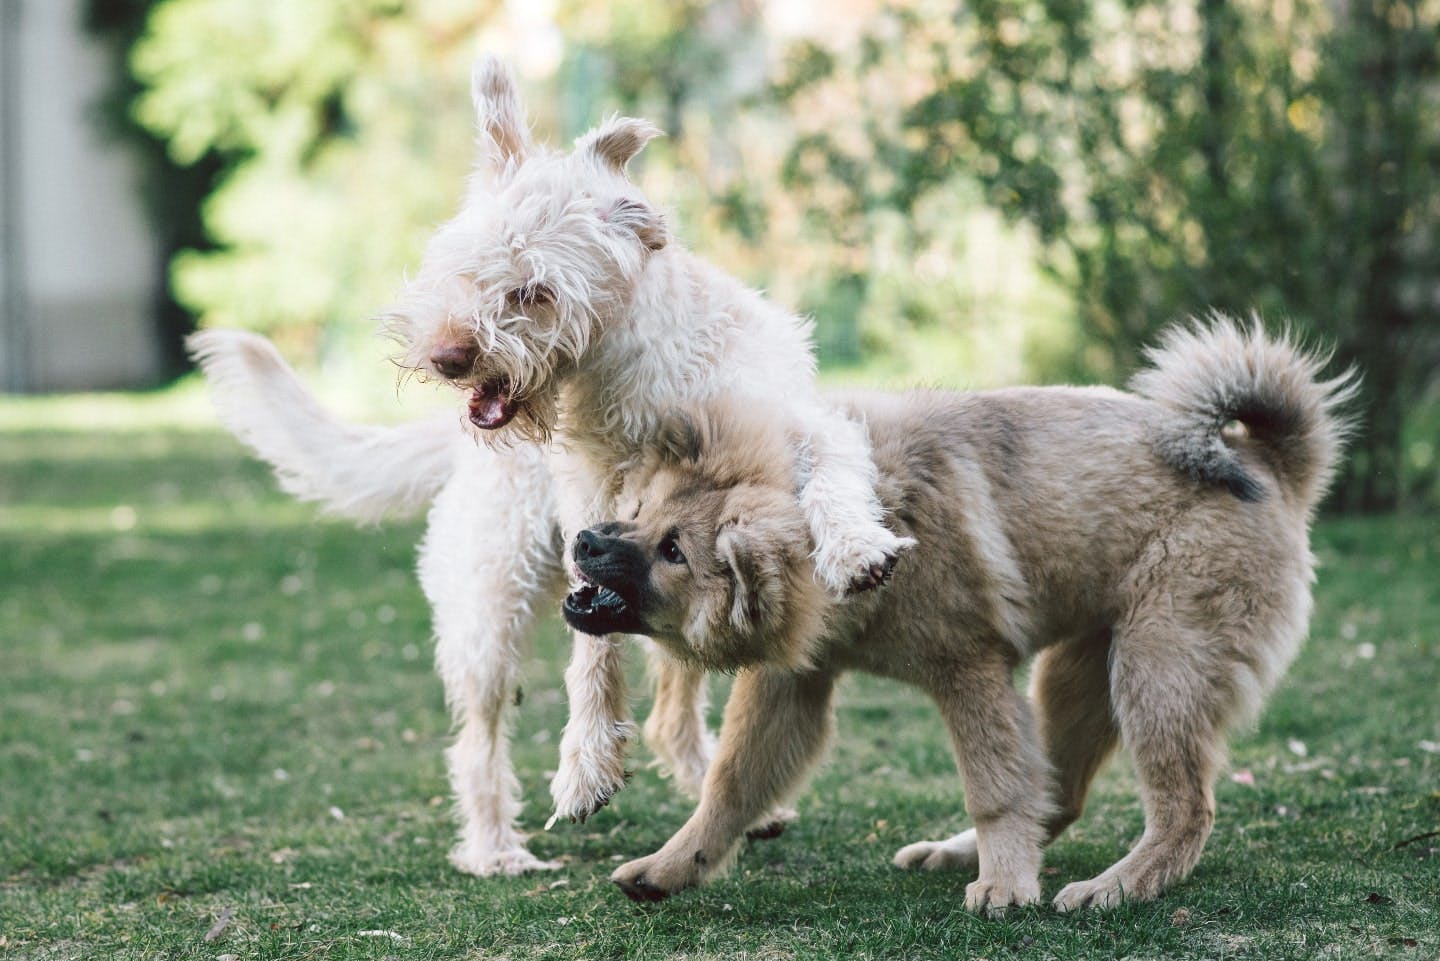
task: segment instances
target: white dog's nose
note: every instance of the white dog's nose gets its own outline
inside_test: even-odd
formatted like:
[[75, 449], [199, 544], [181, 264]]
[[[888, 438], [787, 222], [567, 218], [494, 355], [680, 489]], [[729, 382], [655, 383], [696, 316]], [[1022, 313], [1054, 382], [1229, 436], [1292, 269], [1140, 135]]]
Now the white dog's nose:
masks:
[[478, 347], [472, 343], [448, 343], [435, 347], [430, 356], [429, 361], [434, 370], [443, 376], [453, 378], [462, 377], [471, 371], [478, 356]]

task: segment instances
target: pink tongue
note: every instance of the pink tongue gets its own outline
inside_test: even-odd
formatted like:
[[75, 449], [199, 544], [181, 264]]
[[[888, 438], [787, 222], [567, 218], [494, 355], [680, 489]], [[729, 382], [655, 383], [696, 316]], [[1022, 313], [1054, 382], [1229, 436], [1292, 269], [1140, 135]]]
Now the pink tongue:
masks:
[[473, 390], [468, 405], [470, 421], [478, 427], [489, 430], [498, 429], [510, 421], [515, 413], [515, 409], [502, 387], [496, 384], [486, 384]]

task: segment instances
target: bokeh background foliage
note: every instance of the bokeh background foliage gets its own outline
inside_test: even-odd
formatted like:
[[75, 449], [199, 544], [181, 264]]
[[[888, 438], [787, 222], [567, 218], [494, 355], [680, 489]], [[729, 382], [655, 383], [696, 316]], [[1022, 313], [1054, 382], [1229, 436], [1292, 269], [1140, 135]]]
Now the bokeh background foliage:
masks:
[[538, 134], [559, 146], [611, 110], [655, 118], [670, 136], [648, 149], [639, 180], [673, 212], [688, 243], [817, 319], [823, 361], [857, 379], [983, 386], [1025, 380], [1122, 380], [1158, 326], [1213, 307], [1289, 323], [1364, 371], [1363, 430], [1334, 505], [1351, 510], [1433, 506], [1439, 496], [1436, 443], [1440, 433], [1440, 183], [1440, 0], [999, 0], [812, 3], [765, 0], [506, 3], [490, 0], [91, 0], [91, 24], [121, 52], [112, 116], [150, 158], [152, 208], [172, 251], [173, 296], [204, 325], [251, 326], [318, 360], [355, 351], [433, 226], [451, 212], [469, 161], [468, 64], [479, 50], [495, 50], [518, 64]]

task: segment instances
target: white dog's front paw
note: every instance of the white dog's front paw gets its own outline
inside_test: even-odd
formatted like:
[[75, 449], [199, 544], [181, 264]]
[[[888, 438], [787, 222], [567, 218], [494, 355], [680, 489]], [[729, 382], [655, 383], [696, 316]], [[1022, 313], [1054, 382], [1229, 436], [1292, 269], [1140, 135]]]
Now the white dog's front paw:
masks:
[[585, 749], [568, 751], [563, 743], [561, 765], [550, 785], [555, 810], [546, 825], [547, 829], [560, 820], [582, 823], [590, 816], [608, 804], [610, 800], [629, 780], [631, 773], [625, 768], [623, 747], [628, 738], [628, 726], [617, 726], [614, 735], [602, 744], [594, 744]]
[[534, 871], [558, 870], [562, 865], [557, 861], [542, 861], [521, 845], [499, 849], [478, 847], [461, 843], [449, 853], [449, 861], [456, 869], [464, 873], [481, 877], [496, 876], [511, 876]]
[[815, 552], [815, 564], [817, 575], [832, 595], [842, 597], [877, 588], [888, 581], [901, 554], [917, 544], [913, 538], [897, 536], [882, 526], [874, 525], [859, 536], [836, 539]]

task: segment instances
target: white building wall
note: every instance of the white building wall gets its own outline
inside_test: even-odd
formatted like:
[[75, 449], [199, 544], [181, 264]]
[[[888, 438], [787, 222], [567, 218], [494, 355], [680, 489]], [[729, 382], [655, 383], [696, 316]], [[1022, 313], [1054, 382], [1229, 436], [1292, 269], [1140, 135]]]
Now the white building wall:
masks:
[[71, 390], [134, 386], [154, 382], [161, 365], [155, 326], [159, 250], [142, 214], [135, 163], [123, 146], [103, 140], [92, 117], [110, 68], [106, 52], [82, 31], [81, 0], [0, 0], [7, 7], [0, 49], [14, 53], [13, 63], [0, 69], [0, 92], [10, 119], [2, 135], [13, 139], [0, 152], [11, 194], [3, 230], [8, 263], [0, 267], [0, 303], [7, 305], [1, 320], [9, 334], [1, 337], [0, 388], [8, 390]]

